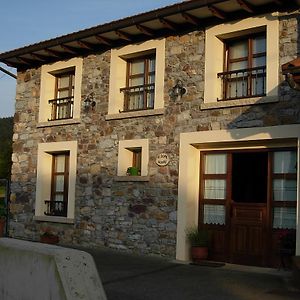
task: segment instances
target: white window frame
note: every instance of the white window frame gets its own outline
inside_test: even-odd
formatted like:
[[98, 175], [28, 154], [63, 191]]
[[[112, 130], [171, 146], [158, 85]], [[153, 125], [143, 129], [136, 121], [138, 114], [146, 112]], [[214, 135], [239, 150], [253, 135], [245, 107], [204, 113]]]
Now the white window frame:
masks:
[[[52, 64], [46, 65], [41, 66], [41, 83], [40, 92], [39, 115], [39, 122], [37, 127], [60, 125], [79, 122], [81, 106], [81, 90], [82, 74], [82, 70], [83, 58], [73, 58], [66, 61], [60, 61]], [[58, 120], [48, 121], [51, 117], [51, 105], [48, 101], [55, 97], [55, 86], [56, 78], [55, 74], [65, 71], [69, 69], [75, 69], [74, 84], [73, 114], [73, 118], [64, 120]]]
[[[201, 106], [202, 109], [241, 105], [246, 105], [258, 103], [278, 101], [279, 69], [279, 21], [276, 13], [269, 15], [254, 17], [226, 24], [217, 25], [206, 29], [205, 60], [205, 73], [204, 96], [204, 102]], [[217, 77], [217, 73], [223, 72], [224, 60], [224, 41], [229, 38], [242, 36], [261, 31], [266, 31], [266, 96], [264, 97], [243, 98], [243, 99], [219, 101], [217, 99], [222, 99], [222, 79]]]
[[[149, 153], [149, 143], [148, 139], [138, 139], [136, 140], [120, 140], [119, 142], [118, 161], [118, 165], [117, 176], [126, 176], [127, 171], [128, 167], [132, 167], [133, 155], [133, 151], [129, 149], [141, 148], [141, 175], [135, 177], [143, 177], [148, 176]], [[130, 177], [132, 176], [127, 176]]]
[[[34, 219], [40, 221], [45, 221], [65, 223], [73, 223], [75, 214], [75, 191], [76, 181], [77, 159], [77, 141], [63, 141], [65, 142], [60, 142], [42, 143], [38, 144], [37, 173], [36, 194], [35, 211], [35, 215]], [[50, 200], [51, 194], [52, 165], [52, 157], [54, 153], [58, 153], [60, 152], [69, 152], [69, 172], [68, 195], [68, 200], [67, 217], [51, 216], [47, 216], [43, 213], [46, 211], [46, 207], [45, 200]]]
[[[165, 64], [165, 39], [159, 39], [155, 40], [151, 40], [138, 44], [128, 45], [118, 49], [112, 49], [111, 52], [110, 79], [109, 94], [108, 115], [106, 116], [106, 120], [150, 115], [163, 114], [164, 110], [164, 86]], [[119, 89], [126, 87], [126, 79], [127, 63], [126, 59], [145, 55], [148, 53], [155, 53], [156, 57], [155, 76], [154, 108], [152, 109], [142, 111], [126, 112], [122, 113], [124, 102], [124, 94]]]

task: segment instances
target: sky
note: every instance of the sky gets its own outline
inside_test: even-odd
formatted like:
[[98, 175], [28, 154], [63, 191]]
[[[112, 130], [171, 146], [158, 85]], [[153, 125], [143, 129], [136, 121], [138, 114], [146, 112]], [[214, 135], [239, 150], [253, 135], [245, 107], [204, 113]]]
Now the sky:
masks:
[[[15, 49], [45, 40], [67, 34], [115, 20], [130, 16], [183, 1], [184, 0], [84, 0], [28, 0], [24, 1], [10, 0], [1, 0], [0, 37], [0, 53]], [[13, 116], [15, 109], [15, 102], [16, 80], [0, 71], [0, 118]], [[13, 73], [16, 73], [16, 69], [0, 64], [3, 67]]]

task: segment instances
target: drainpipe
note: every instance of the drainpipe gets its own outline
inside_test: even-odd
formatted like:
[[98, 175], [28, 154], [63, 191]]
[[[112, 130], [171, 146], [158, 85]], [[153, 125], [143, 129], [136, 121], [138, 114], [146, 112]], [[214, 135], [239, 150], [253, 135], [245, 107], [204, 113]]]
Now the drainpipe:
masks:
[[17, 79], [17, 76], [14, 74], [8, 71], [0, 66], [0, 71], [1, 71], [6, 74], [14, 78], [15, 79]]

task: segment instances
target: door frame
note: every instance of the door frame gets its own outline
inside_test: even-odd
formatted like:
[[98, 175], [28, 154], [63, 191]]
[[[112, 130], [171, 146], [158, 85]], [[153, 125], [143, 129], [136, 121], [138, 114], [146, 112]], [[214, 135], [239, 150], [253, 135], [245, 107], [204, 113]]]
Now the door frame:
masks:
[[[268, 258], [268, 254], [272, 249], [272, 238], [273, 213], [272, 184], [273, 174], [272, 170], [273, 160], [273, 153], [279, 151], [297, 151], [296, 147], [280, 147], [272, 147], [260, 149], [255, 148], [251, 149], [208, 150], [202, 151], [200, 153], [199, 203], [198, 208], [199, 206], [198, 226], [209, 230], [213, 235], [216, 230], [219, 236], [221, 231], [224, 231], [224, 251], [223, 256], [219, 253], [213, 253], [211, 257], [212, 260], [220, 260], [232, 263], [236, 262], [234, 255], [234, 250], [233, 221], [233, 207], [235, 203], [232, 199], [232, 187], [233, 165], [233, 155], [239, 153], [267, 153], [267, 175], [266, 200], [265, 205], [256, 203], [253, 203], [252, 207], [264, 206], [266, 209], [260, 209], [263, 213], [263, 219], [262, 229], [264, 238], [262, 247], [263, 247], [261, 262], [262, 266], [272, 265], [272, 262]], [[212, 175], [208, 175], [204, 174], [205, 154], [226, 154], [227, 172], [222, 176], [215, 175], [216, 178], [222, 178], [226, 180], [226, 198], [224, 199], [225, 213], [225, 225], [205, 224], [203, 222], [204, 213], [203, 208], [204, 204], [216, 204], [221, 203], [221, 201], [215, 200], [204, 200], [204, 184], [205, 179], [215, 177]], [[244, 204], [250, 207], [250, 203], [239, 203], [241, 207]], [[216, 243], [221, 242], [216, 240], [214, 242]]]
[[[176, 259], [184, 261], [189, 261], [190, 257], [190, 247], [186, 237], [186, 229], [191, 226], [198, 224], [198, 209], [200, 165], [200, 152], [205, 150], [220, 149], [240, 149], [265, 148], [277, 146], [292, 147], [297, 147], [298, 164], [297, 181], [297, 186], [300, 186], [299, 174], [300, 124], [295, 124], [291, 125], [285, 125], [234, 129], [203, 131], [180, 133], [179, 160], [178, 195], [177, 212], [177, 226], [176, 249]], [[297, 236], [296, 251], [296, 255], [300, 255], [300, 204], [299, 206], [300, 193], [298, 187], [297, 192], [297, 224], [296, 232]]]

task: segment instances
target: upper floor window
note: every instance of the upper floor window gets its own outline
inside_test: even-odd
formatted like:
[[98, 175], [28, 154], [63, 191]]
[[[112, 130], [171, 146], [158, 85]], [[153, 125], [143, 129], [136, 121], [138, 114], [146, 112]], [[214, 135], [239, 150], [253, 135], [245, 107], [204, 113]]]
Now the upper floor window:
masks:
[[204, 100], [201, 105], [201, 109], [208, 109], [232, 106], [249, 105], [259, 103], [278, 102], [279, 72], [279, 22], [277, 14], [270, 14], [268, 15], [248, 18], [233, 22], [221, 24], [207, 28], [205, 32], [205, 71], [204, 94]]
[[38, 126], [50, 126], [60, 124], [72, 124], [79, 121], [81, 106], [82, 65], [82, 58], [73, 58], [69, 60], [61, 61], [47, 65], [43, 65], [41, 68], [41, 87], [40, 94], [39, 117], [39, 122]]
[[124, 111], [130, 111], [148, 109], [153, 109], [154, 107], [155, 76], [155, 55], [150, 55], [150, 56], [135, 58], [127, 60], [127, 70], [126, 87], [120, 89], [124, 94]]
[[68, 119], [73, 117], [74, 93], [74, 82], [75, 70], [61, 73], [55, 75], [55, 98], [48, 101], [51, 106], [51, 118], [48, 120], [53, 120]]
[[113, 119], [162, 114], [164, 110], [165, 54], [165, 39], [156, 39], [147, 41], [137, 44], [128, 45], [120, 48], [111, 50], [110, 77], [108, 114], [105, 119]]
[[225, 42], [225, 49], [224, 64], [225, 72], [218, 73], [218, 77], [222, 78], [222, 87], [223, 91], [222, 96], [222, 100], [250, 97], [264, 96], [266, 92], [266, 38], [265, 33], [261, 34], [240, 38]]

